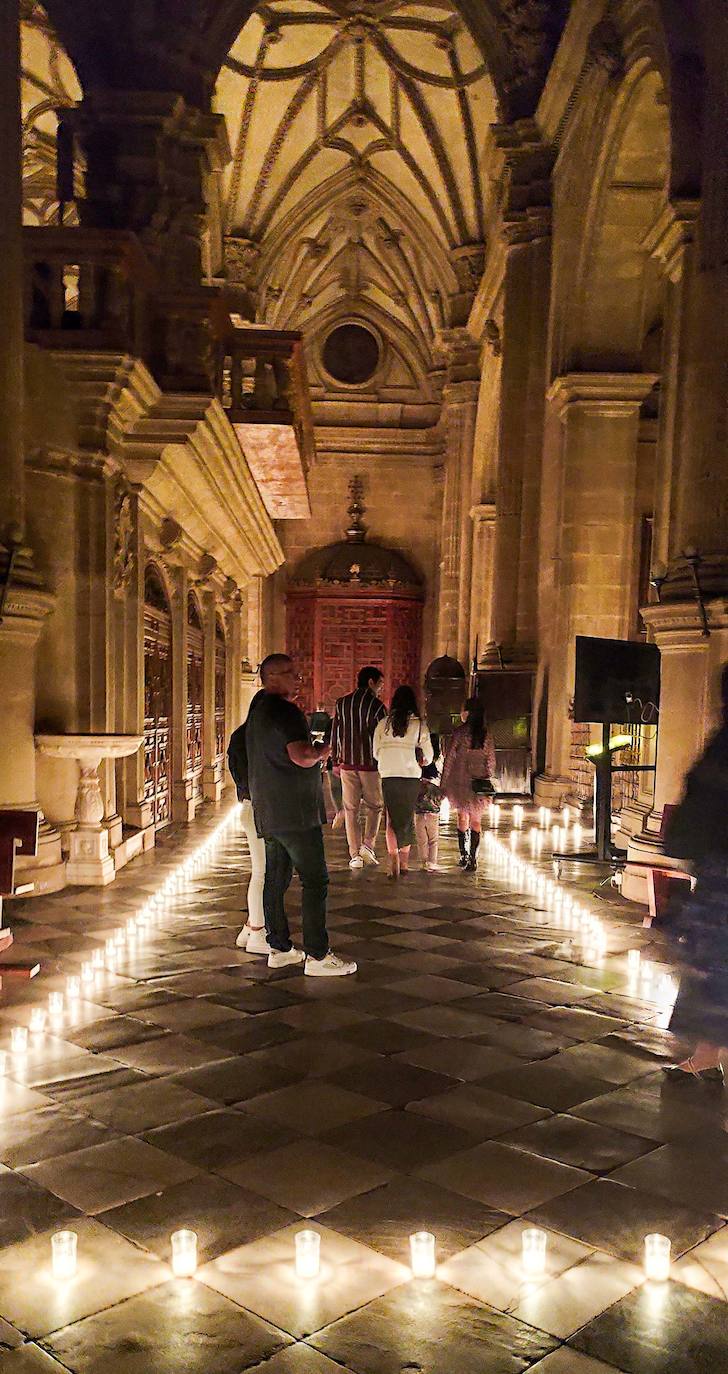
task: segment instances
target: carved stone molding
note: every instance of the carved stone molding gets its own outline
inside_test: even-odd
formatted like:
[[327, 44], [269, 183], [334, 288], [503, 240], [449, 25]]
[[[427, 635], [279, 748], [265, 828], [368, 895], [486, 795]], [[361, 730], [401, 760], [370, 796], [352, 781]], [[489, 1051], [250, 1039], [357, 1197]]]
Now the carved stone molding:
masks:
[[132, 576], [135, 565], [136, 522], [134, 497], [128, 486], [118, 482], [114, 498], [114, 538], [112, 572], [112, 587], [114, 595], [119, 599], [123, 598]]

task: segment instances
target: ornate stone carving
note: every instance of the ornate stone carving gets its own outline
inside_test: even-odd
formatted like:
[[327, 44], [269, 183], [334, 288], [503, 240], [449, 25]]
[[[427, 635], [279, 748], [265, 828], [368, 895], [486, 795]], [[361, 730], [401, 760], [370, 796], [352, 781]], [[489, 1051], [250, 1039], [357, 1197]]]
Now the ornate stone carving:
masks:
[[623, 55], [621, 39], [618, 29], [612, 21], [607, 18], [595, 25], [590, 34], [587, 45], [587, 52], [592, 64], [601, 68], [610, 76], [620, 74], [623, 69]]
[[501, 334], [499, 326], [495, 319], [489, 317], [485, 322], [483, 332], [483, 336], [486, 343], [490, 348], [494, 357], [500, 357], [502, 352], [502, 345]]
[[118, 598], [123, 596], [129, 584], [135, 564], [135, 520], [134, 501], [131, 491], [121, 484], [117, 490], [114, 505], [114, 545], [112, 577], [113, 594]]
[[160, 542], [165, 550], [171, 550], [179, 544], [183, 533], [182, 528], [174, 518], [170, 517], [165, 517], [161, 524], [160, 531]]

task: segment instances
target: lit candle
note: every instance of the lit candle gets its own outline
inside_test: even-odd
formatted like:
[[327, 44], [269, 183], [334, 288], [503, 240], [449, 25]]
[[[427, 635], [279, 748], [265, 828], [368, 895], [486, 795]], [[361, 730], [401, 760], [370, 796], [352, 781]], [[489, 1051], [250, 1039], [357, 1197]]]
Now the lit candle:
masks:
[[575, 822], [572, 828], [572, 836], [574, 845], [578, 847], [581, 843], [583, 833], [583, 829], [580, 823]]
[[515, 805], [513, 808], [513, 820], [515, 827], [520, 829], [522, 827], [524, 815], [524, 809], [522, 805]]
[[68, 976], [66, 984], [66, 989], [69, 1000], [74, 1001], [80, 999], [81, 987], [81, 981], [79, 977], [75, 976]]
[[528, 1228], [522, 1234], [522, 1265], [524, 1274], [531, 1278], [541, 1276], [545, 1273], [546, 1265], [546, 1256], [547, 1236], [546, 1232], [538, 1228]]
[[635, 975], [639, 972], [641, 959], [641, 951], [638, 949], [630, 949], [627, 954], [627, 959], [628, 969], [631, 974]]
[[664, 1281], [668, 1279], [670, 1274], [670, 1262], [671, 1242], [669, 1238], [658, 1233], [645, 1235], [644, 1248], [644, 1268], [646, 1277], [651, 1280], [658, 1281]]
[[33, 1034], [41, 1034], [45, 1031], [46, 1021], [46, 1012], [44, 1008], [39, 1007], [35, 1007], [31, 1009], [30, 1022], [30, 1029]]
[[105, 956], [108, 961], [112, 961], [116, 958], [117, 952], [117, 947], [114, 939], [110, 938], [105, 943]]
[[7, 1058], [6, 1051], [0, 1049], [0, 1079], [4, 1076], [6, 1068], [6, 1064]]
[[413, 1277], [418, 1278], [429, 1278], [434, 1277], [436, 1271], [435, 1236], [431, 1233], [421, 1231], [410, 1236], [411, 1266]]
[[92, 964], [95, 969], [99, 969], [103, 968], [104, 960], [104, 951], [99, 947], [93, 951], [92, 958]]
[[57, 991], [49, 993], [48, 1002], [49, 1013], [51, 1017], [57, 1017], [62, 1015], [64, 1007], [64, 1000], [63, 993]]
[[52, 1260], [52, 1267], [53, 1277], [57, 1279], [66, 1280], [73, 1278], [77, 1270], [77, 1234], [72, 1231], [61, 1231], [51, 1236]]
[[172, 1256], [172, 1267], [174, 1275], [178, 1277], [192, 1277], [196, 1273], [197, 1265], [197, 1235], [194, 1231], [187, 1229], [180, 1229], [172, 1234], [171, 1238]]
[[124, 928], [119, 927], [114, 934], [114, 943], [119, 948], [123, 947], [126, 942], [126, 932]]
[[301, 1279], [313, 1279], [318, 1277], [320, 1269], [320, 1234], [313, 1230], [303, 1230], [295, 1234], [295, 1268], [296, 1276]]
[[22, 1026], [14, 1026], [11, 1031], [11, 1052], [16, 1055], [24, 1055], [28, 1049], [28, 1031], [26, 1027]]
[[570, 821], [570, 809], [568, 805], [564, 805], [561, 812], [562, 824], [567, 829]]
[[509, 841], [511, 850], [515, 850], [517, 846], [518, 842], [518, 832], [515, 830], [511, 830]]
[[87, 985], [93, 983], [95, 979], [95, 970], [91, 961], [82, 962], [81, 973], [81, 982]]

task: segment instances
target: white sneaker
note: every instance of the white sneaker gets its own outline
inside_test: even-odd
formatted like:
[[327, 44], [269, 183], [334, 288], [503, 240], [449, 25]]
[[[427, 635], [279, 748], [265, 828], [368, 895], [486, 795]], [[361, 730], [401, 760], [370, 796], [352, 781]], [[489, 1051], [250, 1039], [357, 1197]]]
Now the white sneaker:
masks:
[[265, 927], [255, 927], [245, 926], [248, 933], [247, 943], [245, 947], [248, 954], [269, 955], [273, 952], [267, 939]]
[[343, 976], [356, 973], [358, 965], [353, 961], [344, 961], [330, 950], [323, 959], [306, 958], [304, 973], [310, 976], [326, 977]]
[[284, 952], [275, 950], [272, 950], [268, 956], [268, 966], [271, 968], [280, 968], [292, 965], [300, 964], [304, 962], [305, 956], [302, 950], [293, 947], [289, 950]]
[[349, 868], [352, 870], [361, 870], [364, 866], [364, 860], [358, 854], [350, 859], [349, 864]]
[[435, 873], [440, 871], [439, 865], [436, 863], [427, 862], [425, 865], [425, 870], [430, 873]]
[[373, 849], [369, 846], [363, 843], [359, 852], [359, 856], [365, 864], [378, 865], [379, 862]]

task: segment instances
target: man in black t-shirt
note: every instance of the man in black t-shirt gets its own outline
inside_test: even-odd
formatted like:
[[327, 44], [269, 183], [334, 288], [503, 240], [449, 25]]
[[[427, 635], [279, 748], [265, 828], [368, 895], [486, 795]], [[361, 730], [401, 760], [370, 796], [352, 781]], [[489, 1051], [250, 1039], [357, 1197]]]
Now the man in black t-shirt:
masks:
[[[292, 661], [286, 654], [269, 655], [259, 667], [263, 690], [248, 720], [246, 731], [249, 786], [258, 833], [265, 839], [266, 867], [263, 902], [267, 935], [271, 950], [268, 961], [270, 968], [305, 962], [304, 973], [314, 976], [338, 976], [356, 972], [356, 963], [342, 961], [329, 948], [326, 921], [328, 874], [323, 847], [321, 763], [329, 757], [328, 744], [312, 744], [306, 718], [292, 700], [299, 680]], [[293, 947], [283, 901], [295, 869], [302, 883], [303, 952]]]

